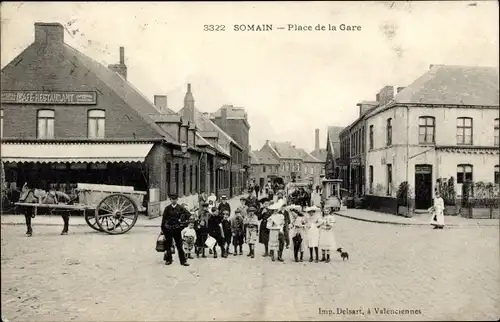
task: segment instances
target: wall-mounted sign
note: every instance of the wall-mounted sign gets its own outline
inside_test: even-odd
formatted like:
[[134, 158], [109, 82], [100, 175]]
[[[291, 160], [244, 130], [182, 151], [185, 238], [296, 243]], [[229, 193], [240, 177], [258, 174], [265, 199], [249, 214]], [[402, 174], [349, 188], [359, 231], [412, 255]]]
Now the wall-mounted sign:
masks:
[[32, 104], [77, 105], [97, 105], [97, 96], [96, 92], [65, 92], [43, 91], [1, 91], [1, 104]]

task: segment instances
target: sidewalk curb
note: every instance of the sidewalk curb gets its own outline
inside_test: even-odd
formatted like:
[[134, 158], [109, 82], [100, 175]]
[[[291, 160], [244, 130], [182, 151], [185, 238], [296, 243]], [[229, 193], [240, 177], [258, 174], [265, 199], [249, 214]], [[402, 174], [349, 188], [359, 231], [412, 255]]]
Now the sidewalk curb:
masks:
[[[386, 224], [404, 226], [430, 226], [430, 223], [403, 223], [387, 221], [379, 220], [375, 220], [367, 219], [351, 216], [344, 214], [336, 212], [334, 213], [337, 215], [346, 218], [359, 221], [366, 222], [382, 224]], [[460, 228], [477, 227], [497, 227], [500, 225], [496, 224], [479, 224], [475, 223], [477, 224], [466, 225], [448, 224], [444, 226], [449, 227]]]

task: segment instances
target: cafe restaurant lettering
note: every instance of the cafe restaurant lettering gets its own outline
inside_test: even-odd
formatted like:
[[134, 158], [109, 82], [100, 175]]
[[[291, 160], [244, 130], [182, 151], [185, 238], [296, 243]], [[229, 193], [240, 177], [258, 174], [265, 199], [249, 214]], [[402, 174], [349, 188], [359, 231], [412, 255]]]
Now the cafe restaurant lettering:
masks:
[[73, 105], [97, 105], [97, 97], [96, 92], [56, 92], [34, 91], [1, 91], [1, 104], [50, 104]]

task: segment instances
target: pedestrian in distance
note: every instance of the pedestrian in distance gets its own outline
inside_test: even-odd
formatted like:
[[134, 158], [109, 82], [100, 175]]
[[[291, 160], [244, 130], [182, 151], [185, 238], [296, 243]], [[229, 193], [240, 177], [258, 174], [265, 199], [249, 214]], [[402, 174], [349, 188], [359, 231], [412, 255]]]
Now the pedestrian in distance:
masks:
[[185, 254], [188, 259], [192, 259], [193, 258], [192, 253], [192, 251], [195, 246], [197, 235], [196, 237], [196, 232], [194, 228], [194, 221], [189, 221], [188, 226], [184, 228], [181, 232], [183, 242], [183, 246]]
[[308, 214], [307, 221], [307, 241], [310, 253], [309, 262], [314, 262], [313, 251], [314, 251], [315, 258], [315, 262], [319, 262], [319, 252], [318, 248], [319, 244], [319, 231], [320, 219], [317, 213], [320, 209], [314, 206], [305, 208]]
[[174, 241], [176, 246], [180, 264], [184, 266], [190, 266], [187, 262], [183, 248], [183, 242], [181, 232], [190, 216], [189, 211], [177, 203], [178, 199], [177, 195], [170, 195], [171, 204], [166, 207], [163, 213], [161, 227], [161, 229], [165, 237], [165, 253], [164, 258], [166, 266], [172, 264], [172, 242]]
[[234, 249], [234, 256], [238, 255], [237, 251], [239, 247], [239, 255], [243, 254], [244, 233], [244, 221], [240, 209], [236, 209], [234, 218], [231, 222], [231, 228], [232, 238]]
[[321, 262], [330, 262], [330, 252], [337, 249], [334, 231], [333, 228], [335, 221], [335, 219], [332, 206], [326, 204], [324, 208], [323, 216], [320, 220], [319, 224], [319, 248], [321, 249], [322, 257]]
[[257, 209], [254, 207], [250, 207], [246, 210], [248, 211], [247, 222], [247, 233], [246, 240], [248, 244], [249, 248], [249, 252], [247, 256], [254, 258], [255, 254], [255, 244], [257, 243], [258, 239], [258, 228], [259, 224], [256, 212]]

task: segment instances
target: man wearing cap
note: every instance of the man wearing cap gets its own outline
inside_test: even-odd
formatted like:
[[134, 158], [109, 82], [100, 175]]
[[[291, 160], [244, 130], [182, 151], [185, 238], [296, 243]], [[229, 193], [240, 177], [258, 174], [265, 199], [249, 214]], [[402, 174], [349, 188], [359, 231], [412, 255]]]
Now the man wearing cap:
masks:
[[231, 208], [228, 202], [227, 201], [227, 197], [224, 195], [222, 195], [221, 198], [221, 202], [218, 207], [219, 213], [223, 214], [225, 212], [223, 211], [227, 211], [230, 215], [231, 213]]
[[178, 254], [181, 265], [186, 266], [190, 266], [187, 262], [183, 248], [183, 242], [181, 232], [184, 227], [191, 214], [184, 208], [177, 203], [178, 199], [177, 195], [170, 195], [171, 204], [166, 207], [163, 213], [161, 227], [163, 233], [165, 237], [165, 253], [164, 258], [166, 266], [172, 264], [172, 241], [175, 241], [175, 245], [177, 249]]

